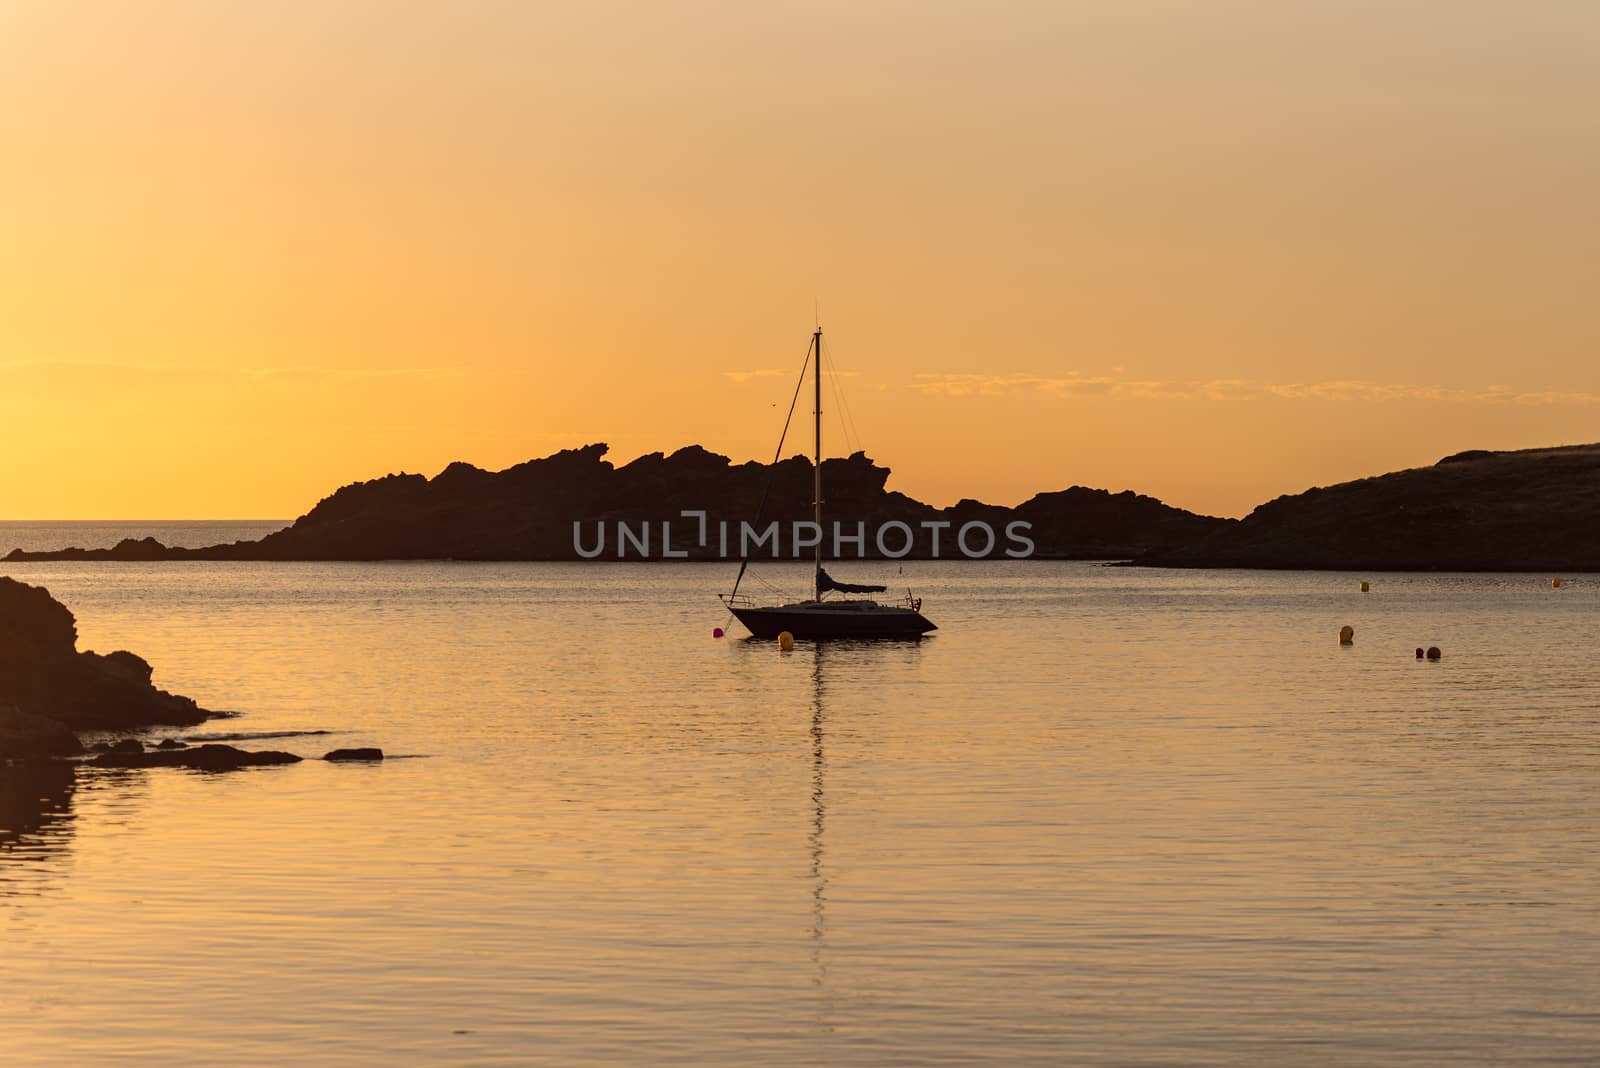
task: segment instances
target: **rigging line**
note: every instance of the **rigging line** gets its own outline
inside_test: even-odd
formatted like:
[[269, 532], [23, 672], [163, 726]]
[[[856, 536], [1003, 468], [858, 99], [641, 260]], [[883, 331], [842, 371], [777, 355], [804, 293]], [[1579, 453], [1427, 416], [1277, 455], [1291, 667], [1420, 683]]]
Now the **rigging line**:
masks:
[[835, 372], [830, 372], [829, 377], [838, 415], [838, 422], [847, 444], [847, 454], [852, 453], [861, 449], [859, 437], [847, 417], [847, 410], [843, 392], [839, 379], [839, 375]]
[[864, 451], [864, 439], [859, 431], [858, 425], [854, 417], [847, 390], [845, 386], [841, 381], [839, 388], [842, 405], [846, 418], [857, 441], [858, 447]]
[[[755, 522], [759, 524], [772, 488], [783, 447], [805, 378], [805, 374], [810, 365], [815, 336], [808, 340], [806, 355], [778, 444], [776, 448], [766, 484], [756, 511]], [[748, 567], [749, 557], [741, 553], [740, 568], [732, 590], [729, 595], [729, 601], [735, 596]]]
[[831, 343], [825, 342], [830, 346], [829, 355], [831, 361], [824, 367], [835, 404], [839, 429], [846, 445], [845, 456], [860, 448], [859, 437], [846, 420], [846, 409], [841, 390], [839, 373], [833, 368]]
[[751, 579], [768, 590], [776, 594], [787, 596], [789, 592], [762, 578], [758, 575], [751, 575]]
[[841, 386], [841, 398], [846, 418], [851, 427], [856, 439], [858, 451], [864, 451], [865, 442], [856, 425], [847, 395]]
[[831, 377], [842, 415], [842, 420], [846, 428], [846, 437], [854, 439], [854, 450], [864, 451], [864, 440], [860, 434], [853, 416], [843, 382], [837, 372], [831, 372]]
[[864, 444], [854, 421], [844, 389], [843, 377], [830, 366], [830, 380], [840, 413], [840, 422], [852, 451], [862, 450]]
[[829, 362], [824, 368], [830, 391], [831, 403], [834, 408], [833, 412], [842, 438], [846, 447], [845, 456], [850, 452], [850, 437], [849, 428], [844, 424], [842, 403], [839, 399], [837, 384], [837, 374], [832, 365], [832, 354], [830, 345]]

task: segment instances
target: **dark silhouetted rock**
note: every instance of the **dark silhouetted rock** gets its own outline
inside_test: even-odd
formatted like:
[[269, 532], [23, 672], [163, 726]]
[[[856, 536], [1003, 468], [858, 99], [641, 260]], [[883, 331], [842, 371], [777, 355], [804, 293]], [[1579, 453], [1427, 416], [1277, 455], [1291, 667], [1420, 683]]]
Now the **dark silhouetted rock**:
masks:
[[188, 744], [182, 741], [171, 738], [165, 738], [154, 747], [160, 750], [175, 750], [188, 748]]
[[[600, 524], [607, 534], [598, 559], [640, 559], [640, 553], [621, 544], [616, 524], [650, 530], [650, 558], [663, 559], [662, 523], [671, 524], [671, 549], [689, 559], [720, 558], [719, 523], [728, 524], [731, 556], [737, 556], [740, 523], [758, 521], [755, 512], [770, 481], [771, 490], [759, 524], [779, 523], [779, 554], [792, 557], [791, 524], [812, 518], [813, 463], [800, 455], [772, 464], [737, 463], [697, 446], [644, 455], [618, 468], [606, 460], [607, 446], [595, 443], [491, 473], [458, 461], [433, 478], [401, 473], [344, 486], [288, 527], [258, 540], [193, 549], [161, 547], [150, 539], [124, 541], [110, 549], [11, 553], [6, 559], [382, 560], [386, 559], [575, 560], [574, 524], [578, 524], [586, 549], [594, 545]], [[885, 488], [891, 472], [859, 452], [822, 464], [829, 516], [852, 534], [856, 522], [865, 524], [864, 558], [882, 558], [873, 535], [885, 522], [904, 522], [915, 534], [909, 559], [929, 558], [934, 537], [922, 523], [944, 524], [938, 556], [955, 557], [961, 524], [983, 519], [998, 535], [988, 555], [999, 558], [1018, 545], [1004, 536], [1007, 523], [1029, 521], [1037, 557], [1115, 559], [1190, 543], [1234, 522], [1197, 515], [1130, 492], [1116, 494], [1079, 487], [1037, 496], [1014, 509], [967, 500], [941, 510]], [[701, 544], [698, 520], [680, 515], [684, 511], [705, 511], [707, 539]], [[845, 543], [842, 556], [856, 558], [856, 548]]]
[[384, 759], [383, 751], [379, 748], [373, 747], [335, 749], [324, 755], [324, 760], [334, 762], [379, 761]]
[[212, 771], [232, 770], [245, 767], [279, 765], [300, 762], [302, 758], [293, 754], [277, 751], [247, 751], [220, 744], [208, 744], [179, 750], [162, 750], [134, 752], [110, 752], [102, 754], [91, 761], [94, 766], [122, 768], [180, 767]]
[[1023, 520], [1033, 525], [1028, 535], [1035, 543], [1039, 557], [1065, 559], [1100, 559], [1134, 557], [1155, 547], [1183, 546], [1228, 528], [1236, 521], [1207, 517], [1166, 505], [1159, 500], [1127, 491], [1113, 494], [1105, 490], [1076, 487], [1061, 491], [1036, 495], [1007, 514], [985, 517], [1000, 532], [1008, 521]]
[[0, 707], [12, 706], [32, 716], [55, 721], [71, 730], [129, 730], [155, 725], [188, 725], [202, 722], [211, 715], [192, 700], [157, 689], [151, 682], [151, 667], [141, 658], [124, 650], [106, 655], [77, 651], [75, 622], [72, 613], [41, 588], [0, 576]]
[[1447, 456], [1438, 461], [1436, 466], [1485, 459], [1495, 455], [1491, 450], [1475, 449], [1465, 451]]
[[[860, 453], [823, 462], [829, 519], [866, 528], [865, 558], [881, 557], [872, 533], [893, 520], [915, 531], [909, 560], [932, 556], [928, 524], [943, 524], [939, 556], [958, 557], [957, 539], [963, 523], [985, 521], [1000, 535], [987, 555], [1001, 559], [1018, 545], [1004, 536], [1010, 522], [1027, 522], [1036, 558], [1127, 559], [1150, 566], [1405, 570], [1600, 571], [1600, 444], [1513, 452], [1462, 451], [1432, 465], [1278, 498], [1238, 521], [1201, 516], [1141, 495], [1075, 487], [1036, 496], [1012, 509], [970, 500], [938, 509], [886, 488], [890, 472]], [[778, 555], [791, 558], [791, 524], [811, 518], [813, 465], [800, 455], [773, 464], [737, 463], [696, 446], [644, 455], [618, 468], [605, 460], [607, 446], [596, 443], [494, 472], [455, 462], [431, 480], [416, 474], [393, 475], [342, 487], [288, 527], [257, 541], [192, 549], [163, 547], [152, 539], [125, 540], [109, 550], [12, 551], [6, 559], [381, 560], [385, 559], [574, 560], [574, 524], [588, 550], [605, 530], [597, 559], [663, 559], [662, 523], [671, 523], [672, 549], [687, 559], [720, 558], [719, 523], [728, 524], [731, 556], [737, 556], [740, 523], [778, 524]], [[39, 625], [30, 642], [73, 628], [71, 614], [35, 605]], [[618, 537], [618, 523], [650, 532], [650, 551], [642, 554]], [[142, 662], [128, 654], [110, 654], [104, 673], [136, 673]], [[701, 544], [697, 521], [679, 513], [705, 510], [708, 538]], [[770, 482], [767, 506], [758, 518], [754, 512]], [[841, 556], [858, 555], [847, 543]]]
[[0, 705], [0, 761], [75, 756], [84, 750], [75, 732], [58, 720], [32, 713], [11, 705]]
[[130, 652], [118, 650], [103, 656], [103, 666], [108, 673], [118, 675], [134, 684], [150, 684], [153, 674], [153, 668], [142, 658]]
[[1261, 506], [1244, 519], [1184, 545], [1151, 551], [1135, 561], [1149, 566], [1424, 571], [1595, 571], [1600, 563], [1600, 444], [1507, 452], [1467, 451], [1430, 465], [1282, 497]]
[[105, 751], [112, 753], [142, 753], [146, 749], [139, 739], [128, 738], [119, 740], [106, 746]]

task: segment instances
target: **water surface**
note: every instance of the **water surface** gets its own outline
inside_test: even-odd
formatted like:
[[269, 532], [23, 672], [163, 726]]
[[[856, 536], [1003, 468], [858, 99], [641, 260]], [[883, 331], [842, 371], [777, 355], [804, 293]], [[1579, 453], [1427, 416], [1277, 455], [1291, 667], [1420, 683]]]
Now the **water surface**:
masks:
[[[1529, 577], [1141, 571], [1081, 564], [932, 562], [904, 566], [939, 631], [922, 643], [795, 648], [710, 638], [728, 568], [661, 564], [34, 564], [4, 570], [49, 588], [77, 613], [83, 648], [133, 648], [156, 664], [157, 683], [243, 715], [204, 731], [339, 730], [260, 742], [314, 756], [336, 745], [372, 745], [417, 758], [364, 767], [312, 763], [223, 774], [86, 770], [4, 794], [9, 833], [0, 834], [0, 1048], [7, 1064], [313, 1065], [950, 1064], [1583, 1064], [1600, 1053], [1600, 658], [1594, 657], [1600, 582]], [[762, 580], [798, 587], [804, 572], [766, 567]], [[1412, 648], [1433, 643], [1445, 659], [1419, 664]]]

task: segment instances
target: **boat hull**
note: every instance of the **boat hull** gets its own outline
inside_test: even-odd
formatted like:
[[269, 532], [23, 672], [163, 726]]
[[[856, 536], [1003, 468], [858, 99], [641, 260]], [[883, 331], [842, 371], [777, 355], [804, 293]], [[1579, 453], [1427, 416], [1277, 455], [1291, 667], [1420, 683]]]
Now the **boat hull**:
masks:
[[786, 631], [798, 639], [852, 638], [857, 639], [890, 638], [916, 638], [938, 628], [918, 612], [908, 608], [877, 606], [869, 608], [851, 608], [848, 603], [821, 602], [769, 607], [735, 607], [732, 612], [755, 638], [771, 639]]

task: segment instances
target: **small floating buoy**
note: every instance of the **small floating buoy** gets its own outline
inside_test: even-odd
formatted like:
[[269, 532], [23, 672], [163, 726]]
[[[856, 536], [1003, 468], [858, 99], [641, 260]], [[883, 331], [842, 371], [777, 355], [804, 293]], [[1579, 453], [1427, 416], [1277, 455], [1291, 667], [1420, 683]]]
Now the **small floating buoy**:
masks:
[[794, 636], [789, 631], [782, 631], [777, 638], [777, 643], [781, 651], [789, 651], [793, 649], [794, 645]]
[[1370, 587], [1368, 581], [1362, 581], [1360, 584], [1360, 591], [1364, 593], [1369, 592]]
[[1442, 653], [1439, 647], [1433, 646], [1427, 649], [1426, 654], [1427, 659], [1435, 661], [1441, 659]]
[[1561, 588], [1562, 584], [1562, 578], [1553, 578], [1551, 583], [1553, 588]]
[[1415, 652], [1415, 659], [1423, 659], [1425, 655], [1425, 650], [1421, 647], [1416, 647]]
[[1342, 645], [1348, 645], [1353, 643], [1354, 631], [1351, 626], [1345, 625], [1340, 628], [1339, 635], [1339, 643]]
[[713, 628], [712, 635], [714, 639], [721, 639], [724, 635], [724, 630], [720, 627]]

